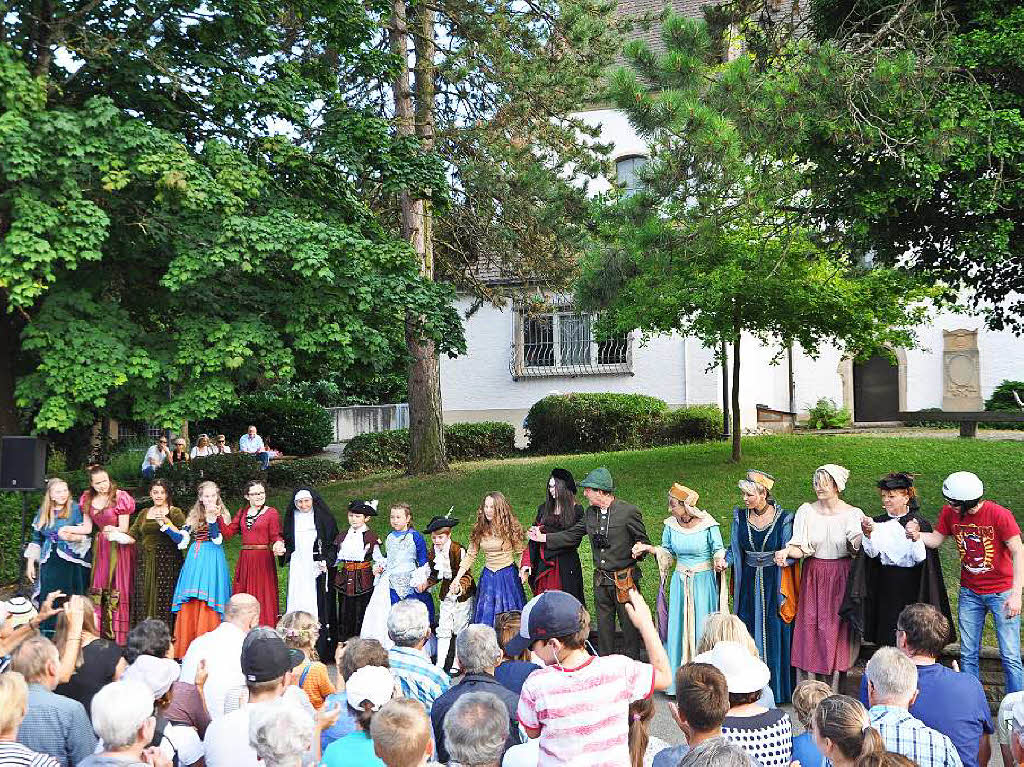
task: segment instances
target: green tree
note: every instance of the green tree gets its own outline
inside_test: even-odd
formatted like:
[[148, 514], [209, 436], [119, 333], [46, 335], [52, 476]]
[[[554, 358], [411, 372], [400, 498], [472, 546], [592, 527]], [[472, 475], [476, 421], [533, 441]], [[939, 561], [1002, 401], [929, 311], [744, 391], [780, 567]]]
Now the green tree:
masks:
[[696, 336], [716, 350], [722, 342], [732, 344], [733, 460], [740, 460], [739, 395], [741, 383], [741, 337], [745, 333], [764, 343], [797, 344], [813, 356], [822, 342], [833, 341], [860, 355], [885, 346], [909, 346], [915, 342], [913, 327], [924, 318], [926, 304], [916, 302], [931, 294], [906, 272], [882, 268], [867, 269], [855, 262], [829, 232], [810, 226], [805, 166], [792, 156], [779, 155], [773, 142], [763, 140], [764, 125], [753, 119], [748, 95], [756, 91], [762, 103], [774, 100], [752, 54], [722, 64], [723, 45], [704, 22], [669, 13], [661, 32], [667, 51], [656, 55], [642, 40], [627, 44], [626, 55], [632, 67], [617, 70], [610, 86], [616, 104], [651, 145], [651, 158], [640, 173], [645, 185], [634, 196], [599, 202], [598, 243], [585, 261], [577, 295], [586, 307], [603, 311], [602, 330], [619, 332], [639, 328], [648, 333], [676, 330]]
[[[463, 343], [449, 288], [419, 277], [416, 259], [406, 244], [383, 228], [362, 197], [355, 176], [370, 173], [414, 187], [439, 184], [442, 166], [393, 140], [383, 120], [342, 106], [345, 87], [355, 78], [384, 77], [391, 60], [368, 44], [376, 27], [372, 8], [341, 3], [263, 2], [112, 4], [39, 2], [15, 3], [3, 20], [0, 48], [0, 287], [8, 312], [0, 343], [0, 409], [5, 433], [18, 430], [12, 375], [18, 372], [17, 404], [32, 415], [33, 428], [63, 430], [102, 414], [150, 420], [169, 425], [214, 414], [252, 384], [293, 378], [297, 369], [385, 371], [404, 350], [395, 346], [403, 320], [394, 307], [410, 307], [421, 319], [421, 332], [445, 351], [457, 352]], [[349, 128], [316, 145], [309, 140], [323, 104], [331, 104], [335, 126], [344, 121]]]

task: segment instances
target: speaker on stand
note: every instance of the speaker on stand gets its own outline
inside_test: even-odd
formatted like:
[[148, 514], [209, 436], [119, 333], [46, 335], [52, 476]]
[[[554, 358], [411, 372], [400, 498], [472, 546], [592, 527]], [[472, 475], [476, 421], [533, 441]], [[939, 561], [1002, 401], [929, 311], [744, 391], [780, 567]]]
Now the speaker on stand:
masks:
[[4, 436], [0, 445], [0, 491], [20, 492], [22, 499], [21, 530], [21, 547], [23, 550], [27, 539], [28, 517], [28, 506], [27, 493], [45, 488], [45, 479], [47, 444], [44, 438], [25, 436]]

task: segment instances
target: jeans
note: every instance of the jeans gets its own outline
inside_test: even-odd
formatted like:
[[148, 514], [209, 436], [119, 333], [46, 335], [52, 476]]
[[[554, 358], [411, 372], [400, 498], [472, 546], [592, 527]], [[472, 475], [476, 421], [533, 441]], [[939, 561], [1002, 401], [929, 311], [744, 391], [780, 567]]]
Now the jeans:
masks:
[[142, 468], [141, 472], [141, 476], [147, 480], [151, 480], [155, 475], [156, 469], [157, 467], [150, 464]]
[[993, 615], [1001, 659], [1006, 679], [1006, 693], [1021, 691], [1024, 687], [1024, 671], [1022, 667], [1020, 633], [1020, 617], [1009, 618], [1005, 616], [1003, 605], [1010, 592], [979, 594], [965, 587], [961, 587], [959, 593], [958, 621], [961, 637], [961, 656], [962, 670], [979, 678], [979, 655], [982, 635], [987, 612]]
[[262, 452], [256, 452], [256, 456], [259, 460], [261, 464], [261, 468], [264, 470], [268, 469], [270, 461], [270, 456], [269, 452], [260, 451]]

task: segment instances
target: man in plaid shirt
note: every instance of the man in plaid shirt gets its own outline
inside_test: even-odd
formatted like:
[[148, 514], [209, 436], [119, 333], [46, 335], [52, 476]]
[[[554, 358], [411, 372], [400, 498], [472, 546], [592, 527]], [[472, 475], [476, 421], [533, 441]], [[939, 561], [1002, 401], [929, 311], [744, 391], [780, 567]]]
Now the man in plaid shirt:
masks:
[[894, 647], [881, 647], [869, 661], [866, 670], [868, 685], [869, 713], [871, 724], [880, 732], [888, 751], [906, 756], [922, 767], [962, 767], [962, 760], [948, 736], [928, 727], [908, 712], [917, 695], [917, 668], [908, 657]]

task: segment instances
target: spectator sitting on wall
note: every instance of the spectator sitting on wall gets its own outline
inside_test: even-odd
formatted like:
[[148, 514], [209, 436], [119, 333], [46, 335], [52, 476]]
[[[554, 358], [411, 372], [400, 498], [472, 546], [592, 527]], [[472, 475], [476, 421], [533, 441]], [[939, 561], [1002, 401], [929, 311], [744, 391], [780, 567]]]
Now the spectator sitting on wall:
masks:
[[147, 451], [143, 460], [140, 471], [142, 477], [149, 479], [153, 478], [157, 469], [166, 461], [173, 463], [171, 456], [171, 452], [168, 446], [168, 440], [166, 436], [160, 436], [155, 443]]
[[211, 443], [209, 436], [206, 434], [200, 434], [198, 438], [196, 446], [193, 447], [190, 453], [190, 458], [193, 459], [201, 457], [206, 457], [217, 453], [216, 449]]
[[227, 454], [231, 453], [231, 449], [226, 440], [226, 436], [223, 434], [216, 435], [215, 452], [219, 454]]
[[177, 437], [174, 444], [174, 449], [171, 455], [171, 463], [188, 462], [190, 458], [188, 453], [186, 440], [182, 437]]
[[269, 467], [270, 453], [263, 439], [258, 433], [256, 425], [250, 425], [246, 434], [239, 439], [239, 451], [245, 453], [254, 454], [259, 460], [261, 464], [261, 468], [265, 470]]

